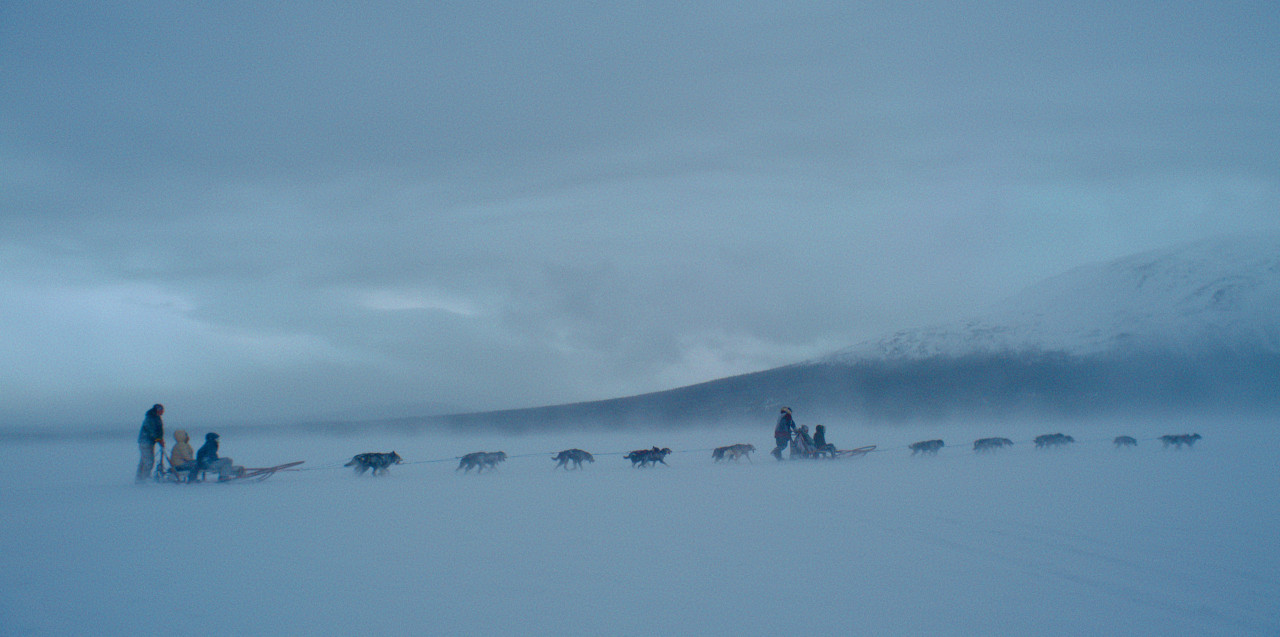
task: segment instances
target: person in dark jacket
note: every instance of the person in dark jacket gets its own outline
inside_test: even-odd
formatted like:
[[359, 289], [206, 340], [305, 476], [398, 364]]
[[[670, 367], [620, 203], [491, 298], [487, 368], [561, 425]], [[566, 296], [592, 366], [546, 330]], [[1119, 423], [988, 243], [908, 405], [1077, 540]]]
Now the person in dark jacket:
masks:
[[154, 467], [155, 461], [155, 444], [159, 444], [163, 450], [165, 443], [162, 416], [165, 408], [160, 404], [156, 404], [146, 412], [138, 437], [140, 460], [137, 469], [136, 482], [140, 483], [145, 481]]
[[243, 472], [243, 468], [234, 466], [231, 458], [218, 457], [219, 441], [219, 435], [210, 431], [206, 436], [206, 441], [196, 453], [196, 466], [197, 472], [217, 471], [220, 481], [235, 477], [238, 473]]
[[827, 444], [825, 437], [825, 426], [820, 424], [815, 426], [813, 439], [815, 451], [820, 454], [828, 454], [834, 456], [835, 450], [834, 444]]
[[782, 450], [786, 449], [791, 440], [792, 433], [796, 428], [791, 411], [788, 407], [782, 407], [780, 415], [774, 432], [776, 447], [771, 453], [774, 457], [780, 461], [783, 459], [781, 454]]

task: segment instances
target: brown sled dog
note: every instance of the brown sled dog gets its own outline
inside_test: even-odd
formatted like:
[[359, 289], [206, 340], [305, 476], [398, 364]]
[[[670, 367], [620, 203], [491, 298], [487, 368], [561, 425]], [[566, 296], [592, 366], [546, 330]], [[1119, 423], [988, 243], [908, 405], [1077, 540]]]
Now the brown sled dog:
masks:
[[1009, 439], [1005, 438], [984, 438], [973, 441], [973, 450], [976, 452], [983, 452], [998, 449], [1007, 446], [1012, 446], [1013, 442]]
[[1164, 435], [1160, 438], [1165, 448], [1171, 445], [1175, 446], [1179, 450], [1184, 444], [1190, 448], [1193, 448], [1195, 442], [1203, 437], [1199, 434], [1195, 433], [1193, 434], [1169, 435]]
[[1134, 437], [1123, 435], [1114, 438], [1113, 443], [1117, 448], [1128, 447], [1135, 447], [1138, 445], [1138, 441]]
[[755, 449], [753, 445], [739, 443], [714, 449], [712, 456], [717, 463], [723, 460], [732, 460], [736, 462], [742, 457], [746, 457], [750, 463], [750, 455]]
[[575, 448], [561, 451], [551, 459], [557, 462], [556, 468], [564, 467], [566, 470], [570, 470], [569, 463], [573, 463], [573, 469], [581, 469], [583, 461], [594, 463], [594, 459], [592, 454], [580, 449]]
[[665, 466], [670, 466], [666, 464], [663, 458], [673, 452], [668, 448], [660, 448], [655, 446], [651, 449], [645, 449], [633, 451], [623, 457], [626, 459], [631, 460], [633, 468], [640, 467], [645, 467], [661, 463]]
[[939, 449], [943, 448], [945, 444], [943, 440], [936, 439], [917, 442], [909, 445], [913, 456], [917, 454], [926, 454], [936, 455]]
[[475, 452], [464, 455], [460, 459], [460, 464], [455, 470], [465, 469], [464, 473], [468, 473], [473, 468], [477, 468], [477, 473], [481, 473], [486, 468], [492, 470], [496, 470], [496, 465], [507, 458], [505, 452], [500, 451], [498, 452]]
[[1059, 433], [1047, 434], [1037, 436], [1034, 440], [1036, 449], [1066, 446], [1068, 444], [1076, 442], [1072, 436]]

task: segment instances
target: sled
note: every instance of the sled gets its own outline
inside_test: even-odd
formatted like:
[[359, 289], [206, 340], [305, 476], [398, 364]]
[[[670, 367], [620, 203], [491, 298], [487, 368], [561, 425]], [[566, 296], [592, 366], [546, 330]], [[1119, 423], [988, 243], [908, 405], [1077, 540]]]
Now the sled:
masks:
[[843, 450], [835, 449], [833, 445], [828, 444], [823, 448], [819, 448], [811, 444], [798, 431], [793, 433], [790, 457], [794, 459], [814, 459], [825, 458], [830, 459], [860, 457], [874, 450], [876, 446], [870, 445], [853, 449]]
[[259, 482], [265, 480], [280, 471], [296, 471], [301, 470], [296, 467], [306, 461], [296, 461], [270, 467], [256, 468], [246, 468], [237, 475], [224, 479], [219, 479], [218, 482], [228, 482], [241, 480], [252, 479]]

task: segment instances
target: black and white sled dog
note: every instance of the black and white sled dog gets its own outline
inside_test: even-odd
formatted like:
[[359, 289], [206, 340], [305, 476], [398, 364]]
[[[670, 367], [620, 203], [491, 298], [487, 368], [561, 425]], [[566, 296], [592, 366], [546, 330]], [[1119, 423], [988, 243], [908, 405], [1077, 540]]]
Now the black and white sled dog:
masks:
[[673, 452], [668, 448], [660, 448], [655, 446], [651, 449], [634, 450], [623, 457], [626, 459], [631, 460], [633, 468], [638, 467], [645, 467], [659, 463], [668, 466], [664, 459], [668, 455]]
[[1009, 439], [1005, 438], [984, 438], [975, 440], [973, 444], [973, 450], [976, 452], [984, 452], [993, 450], [1008, 446], [1012, 446], [1013, 442]]
[[464, 473], [468, 473], [472, 468], [476, 468], [478, 473], [482, 472], [486, 468], [492, 470], [496, 470], [497, 464], [504, 461], [508, 457], [504, 452], [501, 451], [497, 452], [475, 452], [464, 455], [460, 459], [460, 463], [455, 471], [466, 468]]
[[712, 455], [715, 462], [719, 462], [723, 460], [732, 460], [736, 462], [742, 457], [746, 457], [750, 463], [750, 453], [756, 450], [752, 444], [744, 444], [743, 443], [715, 448]]
[[1113, 443], [1117, 448], [1130, 447], [1135, 447], [1138, 445], [1138, 441], [1134, 437], [1123, 435], [1114, 438]]
[[944, 441], [939, 439], [932, 440], [920, 441], [909, 445], [913, 456], [919, 453], [922, 454], [926, 453], [936, 455], [938, 451], [945, 446]]
[[1199, 433], [1192, 434], [1170, 435], [1160, 436], [1164, 449], [1172, 445], [1179, 450], [1184, 444], [1190, 448], [1194, 447], [1194, 443], [1202, 437]]
[[552, 459], [557, 462], [556, 468], [564, 467], [566, 470], [570, 470], [569, 463], [573, 463], [573, 469], [581, 469], [583, 461], [594, 463], [594, 459], [591, 453], [577, 448], [564, 450], [555, 455]]
[[402, 463], [402, 458], [393, 450], [388, 453], [379, 453], [375, 452], [358, 454], [343, 466], [355, 467], [355, 474], [361, 475], [372, 468], [374, 476], [387, 473], [390, 465]]
[[1059, 433], [1054, 434], [1048, 434], [1037, 436], [1034, 440], [1036, 449], [1063, 446], [1075, 442], [1073, 437]]

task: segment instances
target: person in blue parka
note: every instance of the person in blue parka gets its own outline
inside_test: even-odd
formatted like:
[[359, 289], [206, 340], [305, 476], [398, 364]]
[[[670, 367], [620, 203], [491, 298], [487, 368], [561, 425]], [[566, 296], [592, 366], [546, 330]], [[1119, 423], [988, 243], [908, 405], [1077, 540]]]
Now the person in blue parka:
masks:
[[155, 445], [159, 444], [163, 452], [165, 443], [162, 416], [165, 408], [160, 404], [156, 404], [146, 412], [138, 437], [140, 460], [137, 469], [136, 482], [141, 483], [147, 479], [154, 466], [155, 460]]
[[771, 453], [777, 460], [782, 461], [782, 452], [790, 444], [792, 433], [796, 428], [791, 411], [789, 407], [782, 407], [778, 421], [776, 425], [774, 434], [776, 446]]

